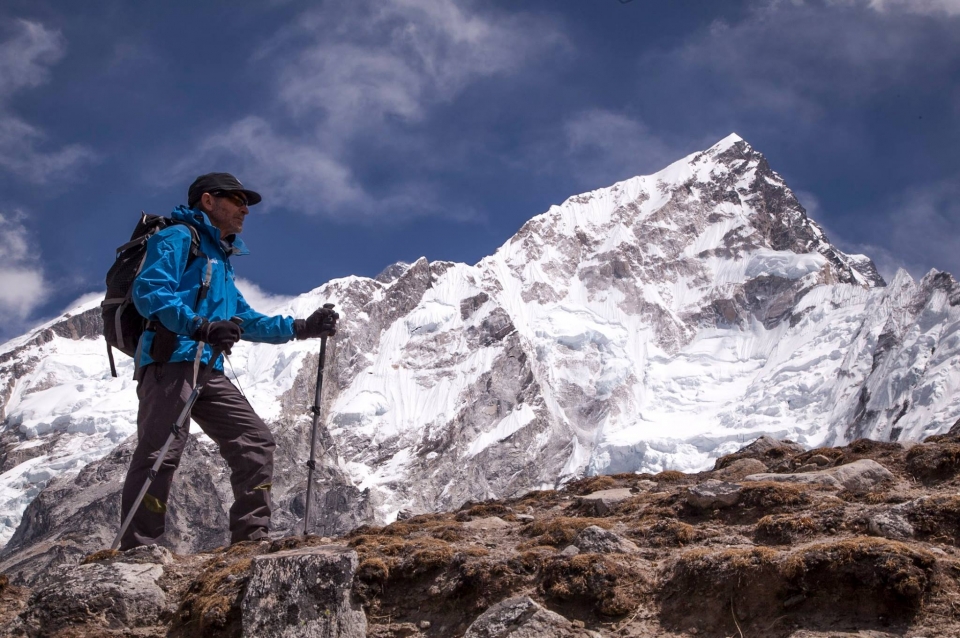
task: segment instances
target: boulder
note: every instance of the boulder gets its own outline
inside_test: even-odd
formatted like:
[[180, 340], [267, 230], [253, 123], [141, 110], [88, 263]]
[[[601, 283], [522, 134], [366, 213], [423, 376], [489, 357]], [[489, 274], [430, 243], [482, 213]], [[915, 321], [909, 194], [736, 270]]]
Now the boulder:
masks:
[[913, 538], [915, 533], [913, 527], [901, 511], [894, 509], [880, 512], [872, 515], [868, 518], [868, 530], [871, 535], [887, 538], [892, 540], [903, 541]]
[[500, 518], [495, 516], [475, 519], [463, 523], [462, 526], [467, 529], [485, 530], [506, 528], [511, 526], [512, 524]]
[[842, 488], [852, 491], [865, 491], [880, 484], [894, 479], [894, 475], [880, 464], [870, 459], [862, 459], [848, 464], [816, 471], [783, 474], [771, 473], [756, 474], [745, 477], [743, 481], [767, 481], [786, 482], [834, 487], [838, 489]]
[[862, 459], [851, 463], [827, 469], [822, 471], [835, 477], [848, 491], [865, 491], [885, 482], [891, 481], [895, 478], [892, 473], [879, 463], [871, 459]]
[[100, 561], [82, 565], [62, 565], [53, 569], [42, 584], [33, 592], [26, 610], [19, 616], [18, 631], [28, 636], [52, 635], [67, 627], [91, 626], [117, 630], [155, 625], [166, 604], [166, 594], [158, 584], [166, 565], [173, 561], [170, 552], [156, 545], [130, 550]]
[[597, 635], [593, 632], [575, 627], [570, 621], [558, 614], [545, 609], [527, 596], [518, 596], [500, 602], [490, 608], [475, 620], [466, 631], [463, 638], [588, 638]]
[[622, 501], [632, 497], [635, 494], [628, 488], [616, 488], [598, 491], [584, 496], [578, 497], [578, 502], [583, 505], [588, 509], [592, 508], [596, 514], [602, 516], [611, 514], [616, 505]]
[[842, 488], [841, 483], [834, 477], [822, 471], [815, 472], [793, 473], [780, 474], [778, 473], [763, 473], [746, 476], [742, 480], [747, 482], [770, 481], [822, 486], [838, 489]]
[[686, 497], [689, 504], [699, 509], [708, 510], [729, 507], [737, 503], [740, 497], [741, 485], [711, 479], [687, 489]]
[[254, 638], [364, 638], [366, 634], [366, 618], [360, 606], [351, 602], [351, 586], [358, 563], [357, 552], [342, 546], [329, 545], [316, 547], [294, 549], [253, 557], [250, 578], [241, 604], [242, 622], [242, 636]]
[[714, 470], [719, 470], [727, 467], [737, 460], [748, 458], [759, 460], [768, 465], [774, 464], [778, 461], [790, 458], [805, 451], [802, 445], [786, 440], [781, 441], [765, 435], [760, 437], [755, 441], [732, 454], [721, 457], [715, 462]]
[[736, 460], [719, 470], [713, 472], [714, 477], [721, 480], [732, 481], [736, 481], [752, 474], [767, 472], [769, 468], [760, 460], [752, 458], [742, 458]]
[[585, 528], [579, 533], [573, 543], [581, 552], [606, 554], [613, 553], [630, 553], [638, 550], [635, 544], [611, 531], [593, 525]]

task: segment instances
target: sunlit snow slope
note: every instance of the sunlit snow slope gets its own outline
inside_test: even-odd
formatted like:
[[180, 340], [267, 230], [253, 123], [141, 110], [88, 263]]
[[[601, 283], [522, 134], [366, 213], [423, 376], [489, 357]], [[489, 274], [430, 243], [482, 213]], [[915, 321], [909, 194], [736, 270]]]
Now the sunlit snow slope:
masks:
[[[809, 445], [839, 444], [855, 438], [916, 439], [948, 429], [960, 416], [959, 287], [949, 274], [932, 272], [918, 283], [903, 271], [886, 287], [867, 257], [842, 253], [831, 244], [764, 157], [734, 134], [707, 150], [683, 159], [654, 175], [635, 178], [570, 199], [531, 220], [494, 254], [474, 266], [424, 260], [394, 268], [378, 279], [339, 279], [273, 310], [303, 317], [324, 300], [337, 303], [343, 316], [341, 332], [331, 343], [326, 421], [345, 473], [363, 493], [378, 521], [392, 520], [401, 511], [417, 512], [549, 486], [579, 474], [698, 469], [763, 433]], [[133, 382], [108, 378], [101, 340], [53, 335], [46, 343], [27, 345], [40, 331], [0, 347], [6, 452], [0, 477], [0, 540], [10, 537], [25, 505], [52, 474], [75, 470], [136, 429]], [[277, 346], [245, 344], [233, 357], [241, 385], [269, 422], [307, 424], [303, 409], [284, 400], [316, 342]], [[299, 479], [280, 475], [277, 488]]]

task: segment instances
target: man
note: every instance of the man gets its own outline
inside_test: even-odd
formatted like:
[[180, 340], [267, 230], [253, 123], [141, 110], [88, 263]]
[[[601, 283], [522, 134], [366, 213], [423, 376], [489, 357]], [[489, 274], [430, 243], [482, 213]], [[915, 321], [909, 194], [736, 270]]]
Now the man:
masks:
[[[238, 236], [250, 207], [263, 199], [228, 173], [211, 173], [198, 177], [188, 190], [188, 206], [178, 206], [170, 217], [178, 222], [150, 237], [143, 266], [133, 285], [132, 298], [137, 310], [150, 321], [137, 350], [138, 441], [122, 492], [122, 521], [127, 515], [193, 387], [198, 371], [209, 362], [214, 348], [227, 352], [240, 339], [271, 343], [335, 335], [338, 315], [330, 309], [321, 308], [305, 320], [282, 316], [265, 316], [251, 309], [235, 285], [230, 257], [249, 253]], [[215, 363], [208, 380], [190, 415], [216, 444], [231, 470], [231, 483], [235, 500], [230, 510], [231, 542], [262, 539], [267, 536], [271, 511], [270, 495], [275, 443], [269, 430], [235, 386], [223, 374], [222, 356]], [[121, 540], [121, 550], [157, 542], [163, 533], [167, 498], [188, 434], [183, 429], [171, 446], [149, 490]], [[190, 225], [199, 239], [199, 255], [194, 247]]]

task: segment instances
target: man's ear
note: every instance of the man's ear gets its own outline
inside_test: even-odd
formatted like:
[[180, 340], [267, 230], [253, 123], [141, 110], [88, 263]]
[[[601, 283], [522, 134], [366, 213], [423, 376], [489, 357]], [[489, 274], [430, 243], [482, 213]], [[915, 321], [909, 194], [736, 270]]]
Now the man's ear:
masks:
[[214, 206], [214, 198], [209, 192], [204, 192], [201, 197], [200, 202], [200, 208], [205, 212], [209, 212], [213, 210]]

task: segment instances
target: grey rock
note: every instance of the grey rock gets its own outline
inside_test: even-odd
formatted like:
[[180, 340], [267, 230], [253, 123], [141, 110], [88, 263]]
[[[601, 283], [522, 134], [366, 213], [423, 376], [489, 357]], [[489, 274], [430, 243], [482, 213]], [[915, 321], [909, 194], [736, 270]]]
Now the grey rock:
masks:
[[[45, 578], [46, 572], [59, 565], [77, 564], [83, 556], [110, 546], [120, 526], [120, 492], [136, 439], [133, 435], [104, 458], [87, 466], [76, 477], [56, 477], [27, 507], [17, 531], [0, 554], [0, 572], [8, 573], [17, 584], [35, 585]], [[168, 504], [167, 532], [163, 540], [164, 546], [178, 553], [195, 553], [227, 544], [229, 539], [227, 509], [231, 501], [226, 495], [230, 490], [224, 463], [217, 453], [191, 436], [186, 446]]]
[[686, 494], [687, 502], [694, 507], [705, 510], [729, 507], [737, 503], [740, 497], [741, 486], [735, 483], [725, 482], [712, 479], [688, 488]]
[[894, 480], [894, 475], [879, 463], [871, 459], [863, 459], [822, 471], [833, 476], [842, 484], [845, 489], [852, 491], [864, 491], [886, 482]]
[[822, 467], [813, 463], [808, 463], [803, 465], [796, 469], [796, 473], [804, 473], [814, 471], [819, 471]]
[[61, 628], [84, 625], [115, 629], [149, 626], [155, 624], [166, 603], [166, 595], [157, 583], [165, 571], [163, 565], [171, 560], [170, 553], [161, 548], [140, 548], [106, 561], [81, 565], [62, 565], [53, 569], [31, 596], [27, 610], [20, 614], [21, 625], [29, 636], [51, 635]]
[[253, 557], [251, 575], [241, 605], [243, 637], [258, 638], [364, 638], [366, 634], [366, 618], [361, 608], [351, 602], [351, 586], [358, 563], [357, 553], [343, 546], [322, 546], [310, 548], [296, 549]]
[[756, 474], [745, 477], [743, 481], [773, 481], [826, 486], [836, 488], [842, 488], [852, 491], [864, 491], [883, 483], [894, 479], [893, 474], [879, 463], [870, 459], [862, 459], [845, 465], [811, 472], [782, 474], [770, 473]]
[[814, 464], [818, 466], [826, 466], [831, 464], [832, 462], [829, 458], [821, 454], [817, 454], [809, 458], [808, 462]]
[[602, 490], [587, 495], [578, 497], [578, 502], [592, 509], [598, 515], [606, 515], [611, 513], [617, 504], [626, 499], [631, 498], [635, 494], [628, 488], [618, 488], [614, 489]]
[[635, 544], [613, 532], [597, 526], [588, 526], [581, 531], [574, 541], [574, 545], [582, 552], [607, 554], [612, 553], [630, 553], [639, 550]]
[[889, 510], [876, 513], [868, 518], [868, 531], [872, 535], [900, 541], [908, 540], [914, 537], [915, 531], [913, 527], [907, 519], [899, 512]]
[[563, 549], [559, 554], [566, 557], [572, 557], [578, 555], [580, 552], [580, 548], [575, 545], [569, 545]]
[[468, 529], [486, 530], [493, 529], [500, 529], [510, 527], [512, 524], [500, 518], [495, 516], [488, 517], [475, 519], [463, 523], [462, 526]]
[[763, 481], [780, 482], [820, 486], [841, 489], [842, 487], [841, 483], [834, 477], [821, 472], [808, 472], [806, 473], [788, 473], [784, 474], [774, 473], [763, 473], [746, 476], [742, 480], [745, 482], [756, 482]]
[[769, 468], [760, 460], [752, 458], [741, 458], [733, 462], [721, 469], [713, 472], [714, 477], [721, 480], [732, 481], [737, 481], [749, 475], [759, 473], [767, 472]]
[[474, 621], [464, 634], [464, 638], [585, 638], [593, 633], [573, 626], [571, 622], [562, 616], [543, 608], [527, 596], [518, 596], [500, 602], [491, 607]]
[[634, 486], [638, 491], [651, 491], [656, 489], [660, 486], [657, 482], [645, 479], [637, 482]]
[[723, 469], [735, 461], [746, 458], [750, 458], [765, 461], [774, 461], [779, 459], [792, 457], [805, 451], [802, 445], [790, 441], [780, 440], [764, 435], [753, 442], [734, 453], [718, 459], [715, 463], [715, 470]]
[[524, 523], [531, 522], [535, 520], [535, 516], [528, 514], [517, 514], [516, 517], [518, 521]]

